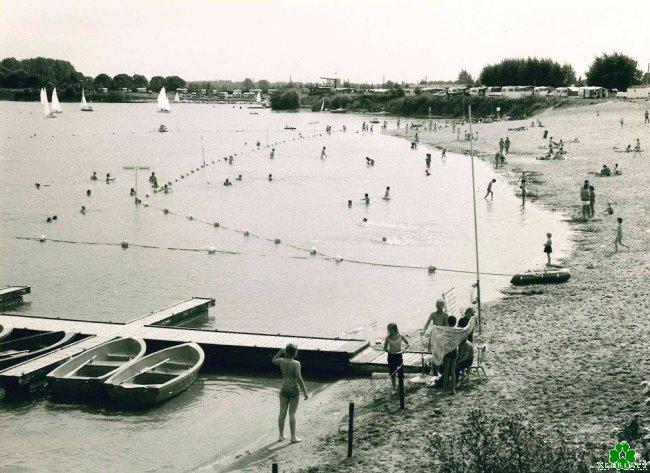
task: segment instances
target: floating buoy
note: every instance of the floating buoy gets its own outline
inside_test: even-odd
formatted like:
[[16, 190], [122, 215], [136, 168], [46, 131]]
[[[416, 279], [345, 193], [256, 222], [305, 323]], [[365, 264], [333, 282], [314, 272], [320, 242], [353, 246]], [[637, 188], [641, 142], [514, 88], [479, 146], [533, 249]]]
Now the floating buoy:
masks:
[[194, 218], [192, 214], [188, 214], [187, 217], [188, 220], [193, 220]]
[[382, 242], [386, 242], [387, 240], [387, 238], [386, 237], [382, 237]]
[[428, 273], [432, 274], [436, 272], [437, 268], [435, 266], [431, 265], [428, 268]]
[[163, 208], [163, 213], [165, 214], [169, 214], [169, 209], [165, 208], [164, 210]]
[[244, 236], [248, 236], [250, 235], [250, 231], [249, 230], [245, 230], [244, 232]]
[[145, 207], [149, 207], [149, 203], [147, 202], [146, 202], [142, 205]]
[[40, 242], [46, 242], [46, 237], [45, 235], [41, 235], [39, 239]]
[[219, 222], [214, 222], [213, 225], [215, 228], [219, 228], [220, 226]]
[[342, 256], [338, 255], [335, 257], [335, 261], [338, 263], [342, 262], [343, 260]]
[[121, 247], [124, 249], [128, 248], [129, 244], [128, 245], [128, 241], [124, 240], [121, 243]]
[[185, 179], [183, 178], [186, 176], [182, 175], [180, 177], [181, 179]]
[[281, 242], [282, 241], [278, 238], [277, 237], [274, 241], [275, 244], [280, 244]]
[[310, 251], [310, 253], [313, 257], [314, 256], [317, 254], [317, 249], [314, 247], [312, 247]]
[[212, 246], [208, 249], [208, 253], [210, 254], [214, 254], [216, 251], [215, 247], [212, 247]]

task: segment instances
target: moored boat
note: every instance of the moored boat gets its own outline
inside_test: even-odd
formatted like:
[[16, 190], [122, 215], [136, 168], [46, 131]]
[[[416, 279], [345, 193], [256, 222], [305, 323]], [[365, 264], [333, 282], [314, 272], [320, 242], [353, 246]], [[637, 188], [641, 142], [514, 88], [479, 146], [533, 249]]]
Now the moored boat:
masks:
[[157, 98], [158, 112], [165, 113], [170, 113], [171, 111], [170, 103], [166, 94], [165, 87], [162, 87]]
[[70, 342], [77, 334], [73, 332], [56, 331], [58, 332], [48, 332], [15, 339], [4, 342], [0, 342], [0, 370], [4, 369], [61, 347]]
[[103, 387], [103, 382], [119, 370], [143, 357], [146, 350], [146, 345], [143, 339], [129, 338], [118, 338], [107, 342], [86, 351], [70, 359], [49, 373], [46, 378], [52, 391], [57, 394], [67, 394], [87, 396], [98, 394]]
[[517, 274], [513, 276], [510, 282], [516, 286], [521, 286], [535, 284], [553, 284], [562, 283], [568, 281], [570, 277], [570, 272], [565, 269], [547, 269], [549, 270], [529, 271]]
[[205, 358], [204, 352], [197, 343], [187, 343], [161, 350], [144, 357], [120, 370], [105, 381], [104, 385], [110, 398], [115, 401], [138, 407], [150, 406], [164, 401], [179, 394], [193, 383]]
[[296, 130], [296, 127], [292, 127], [292, 126], [287, 125], [283, 128], [286, 130]]
[[336, 108], [338, 109], [330, 110], [331, 113], [347, 113], [348, 111], [348, 109], [342, 108]]
[[55, 86], [52, 93], [51, 106], [51, 111], [54, 113], [62, 113], [62, 109], [58, 96], [56, 89], [56, 87]]

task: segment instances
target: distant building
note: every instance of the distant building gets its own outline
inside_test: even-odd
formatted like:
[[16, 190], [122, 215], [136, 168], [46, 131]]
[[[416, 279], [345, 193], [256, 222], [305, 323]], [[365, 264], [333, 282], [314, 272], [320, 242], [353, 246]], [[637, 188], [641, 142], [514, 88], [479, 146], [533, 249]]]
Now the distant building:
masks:
[[97, 91], [102, 93], [106, 93], [108, 92], [108, 88], [104, 87], [101, 87], [96, 89]]
[[207, 91], [206, 89], [200, 89], [200, 91], [199, 91], [201, 95], [205, 95]]
[[144, 93], [148, 92], [146, 87], [139, 87], [134, 90], [139, 93]]
[[382, 95], [386, 94], [390, 92], [390, 89], [382, 88], [374, 88], [372, 89], [368, 89], [367, 92], [374, 95]]
[[176, 92], [180, 93], [184, 93], [184, 94], [188, 93], [188, 89], [186, 88], [178, 88], [177, 87]]
[[234, 89], [232, 95], [235, 96], [241, 96], [242, 94], [242, 93], [241, 89]]
[[627, 90], [627, 98], [634, 99], [650, 99], [650, 86], [647, 85], [643, 86], [639, 86], [629, 87]]
[[128, 92], [128, 88], [127, 87], [123, 87], [122, 86], [121, 91], [124, 93]]

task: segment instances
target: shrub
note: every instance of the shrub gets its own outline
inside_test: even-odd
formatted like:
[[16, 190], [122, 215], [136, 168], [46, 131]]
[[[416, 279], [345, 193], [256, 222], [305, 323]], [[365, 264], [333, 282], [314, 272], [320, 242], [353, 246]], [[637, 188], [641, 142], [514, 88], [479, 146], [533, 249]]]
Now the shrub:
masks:
[[295, 110], [299, 108], [300, 102], [300, 98], [298, 94], [294, 89], [289, 89], [276, 91], [270, 98], [271, 106], [272, 110]]

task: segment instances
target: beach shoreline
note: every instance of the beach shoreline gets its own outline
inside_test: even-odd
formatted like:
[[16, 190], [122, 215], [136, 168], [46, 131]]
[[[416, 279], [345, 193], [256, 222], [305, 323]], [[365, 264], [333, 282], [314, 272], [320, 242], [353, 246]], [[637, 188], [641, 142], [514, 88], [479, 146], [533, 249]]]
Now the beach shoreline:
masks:
[[[615, 432], [637, 415], [642, 426], [650, 424], [650, 409], [640, 382], [650, 374], [650, 338], [646, 327], [650, 306], [644, 297], [650, 284], [648, 189], [644, 186], [650, 176], [647, 150], [641, 158], [612, 153], [613, 146], [621, 148], [639, 137], [650, 136], [650, 125], [643, 125], [643, 111], [649, 107], [647, 102], [608, 101], [600, 104], [548, 110], [536, 116], [546, 126], [529, 128], [532, 119], [478, 124], [472, 127], [480, 136], [473, 142], [476, 156], [490, 163], [498, 147], [499, 138], [509, 136], [512, 144], [505, 166], [497, 171], [516, 188], [523, 171], [526, 175], [528, 196], [553, 211], [562, 212], [574, 232], [572, 255], [560, 262], [573, 274], [568, 284], [505, 289], [503, 299], [483, 306], [484, 331], [479, 343], [486, 343], [488, 381], [466, 385], [453, 398], [424, 387], [407, 389], [407, 408], [402, 412], [389, 386], [367, 379], [352, 380], [338, 398], [356, 401], [365, 414], [355, 422], [355, 452], [352, 459], [346, 459], [346, 435], [311, 426], [308, 435], [317, 441], [274, 453], [265, 465], [241, 465], [243, 471], [266, 471], [273, 460], [286, 471], [432, 471], [427, 434], [437, 433], [447, 437], [459, 431], [460, 423], [470, 410], [479, 406], [493, 413], [521, 414], [534, 425], [561, 428], [578, 444], [589, 442], [600, 447], [593, 453], [606, 461], [607, 451], [616, 441]], [[469, 141], [458, 141], [449, 126], [430, 133], [423, 128], [419, 133], [420, 143], [452, 153], [469, 154]], [[578, 189], [586, 178], [594, 184], [597, 194], [595, 218], [584, 224], [579, 217]], [[556, 140], [563, 139], [568, 152], [565, 160], [541, 161], [534, 158], [544, 154], [544, 129]], [[624, 217], [626, 242], [632, 250], [613, 254], [615, 217]], [[614, 161], [622, 163], [623, 175], [607, 178], [594, 175], [605, 162], [612, 168]], [[424, 165], [424, 151], [408, 151]], [[605, 215], [605, 202], [613, 203], [614, 216]], [[405, 137], [402, 130], [388, 133], [413, 140], [413, 130]], [[477, 183], [477, 197], [481, 198], [485, 183]], [[624, 116], [626, 126], [620, 127], [619, 120]], [[540, 234], [540, 263], [543, 238]], [[524, 126], [527, 130], [507, 130]], [[579, 143], [569, 143], [577, 136]]]

